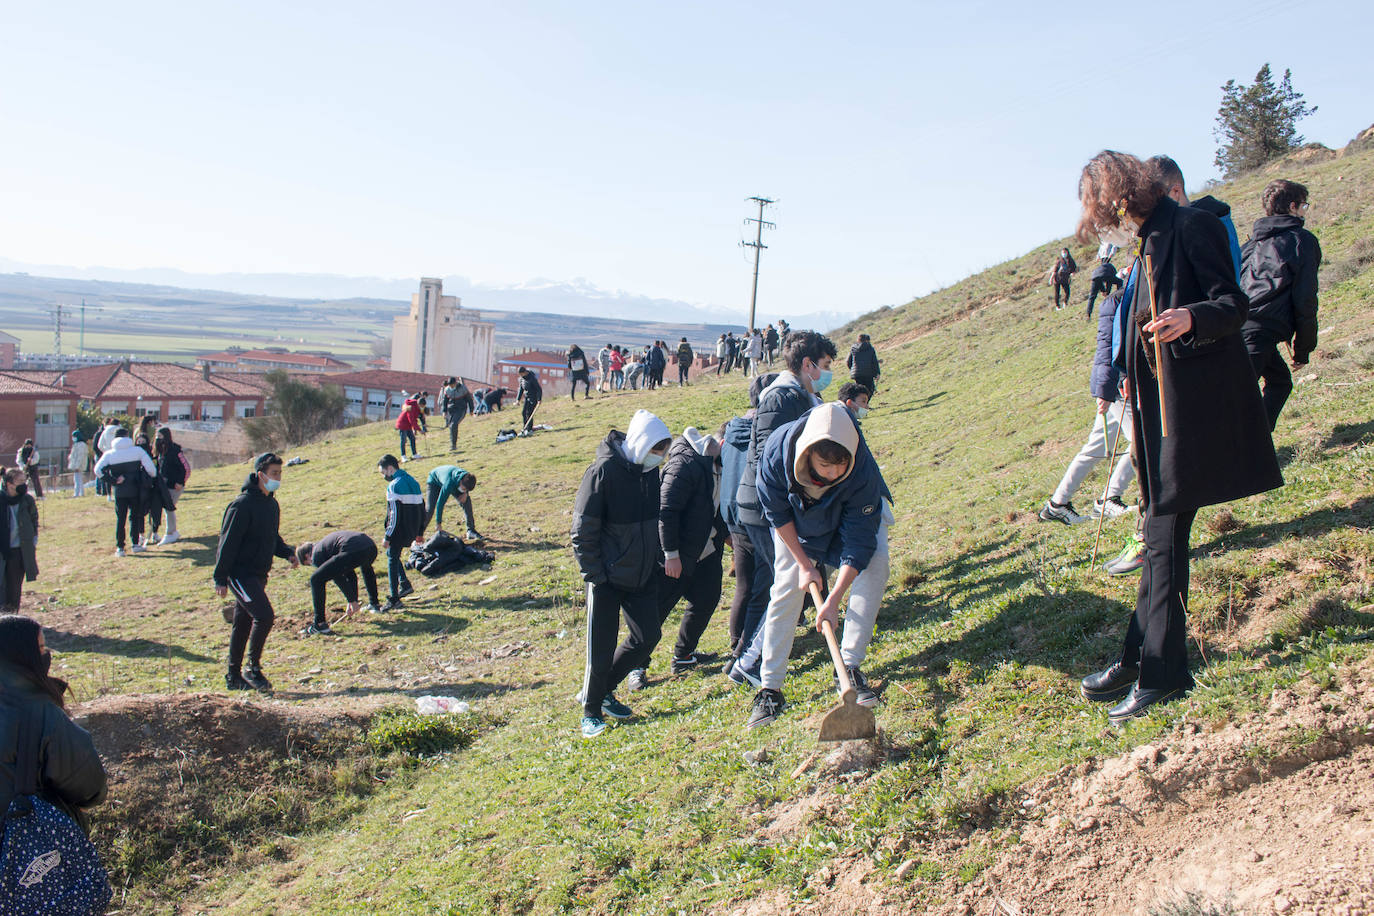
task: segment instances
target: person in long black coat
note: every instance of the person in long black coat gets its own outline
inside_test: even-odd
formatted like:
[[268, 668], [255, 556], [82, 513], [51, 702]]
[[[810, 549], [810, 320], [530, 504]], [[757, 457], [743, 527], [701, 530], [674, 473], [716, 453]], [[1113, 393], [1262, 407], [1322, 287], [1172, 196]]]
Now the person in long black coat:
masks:
[[[1082, 681], [1086, 698], [1102, 701], [1122, 699], [1108, 714], [1115, 725], [1145, 714], [1152, 705], [1180, 697], [1194, 686], [1187, 658], [1186, 622], [1189, 576], [1189, 533], [1198, 508], [1271, 490], [1283, 484], [1251, 365], [1240, 334], [1250, 304], [1238, 285], [1225, 229], [1214, 214], [1176, 205], [1136, 157], [1107, 150], [1086, 165], [1079, 185], [1083, 211], [1078, 237], [1122, 244], [1138, 239], [1144, 253], [1132, 267], [1120, 310], [1123, 348], [1116, 358], [1127, 372], [1123, 390], [1132, 408], [1146, 552], [1137, 601], [1119, 661]], [[1160, 343], [1160, 366], [1155, 365], [1155, 335]], [[1151, 284], [1158, 316], [1151, 320]]]

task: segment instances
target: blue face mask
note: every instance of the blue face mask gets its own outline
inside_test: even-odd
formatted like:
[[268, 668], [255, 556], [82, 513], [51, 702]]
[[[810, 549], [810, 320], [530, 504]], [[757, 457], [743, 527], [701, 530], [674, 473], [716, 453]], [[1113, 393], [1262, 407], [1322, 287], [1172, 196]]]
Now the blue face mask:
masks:
[[869, 414], [869, 408], [861, 406], [855, 406], [854, 412], [857, 419], [865, 419]]
[[821, 369], [819, 378], [813, 382], [815, 391], [819, 392], [824, 390], [831, 382], [833, 378], [833, 372], [829, 369]]
[[265, 490], [270, 493], [276, 491], [280, 487], [281, 481], [263, 475], [261, 479]]

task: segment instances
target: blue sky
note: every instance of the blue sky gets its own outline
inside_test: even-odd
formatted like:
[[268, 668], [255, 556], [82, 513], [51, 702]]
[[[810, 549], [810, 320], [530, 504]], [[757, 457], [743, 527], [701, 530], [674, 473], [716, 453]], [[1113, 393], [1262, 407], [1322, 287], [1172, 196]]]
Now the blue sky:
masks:
[[729, 308], [747, 308], [751, 265], [739, 246], [754, 193], [779, 198], [763, 262], [759, 307], [764, 317], [893, 305], [1070, 231], [1078, 170], [1101, 147], [1175, 155], [1193, 187], [1214, 176], [1212, 128], [1222, 82], [1249, 81], [1263, 62], [1293, 69], [1295, 87], [1321, 110], [1300, 125], [1307, 138], [1337, 147], [1374, 122], [1367, 54], [1374, 4], [1347, 2], [1159, 3], [1107, 5], [867, 3], [444, 2], [134, 3], [0, 5], [0, 257], [33, 264], [398, 277], [457, 274], [488, 285], [583, 278], [600, 287]]

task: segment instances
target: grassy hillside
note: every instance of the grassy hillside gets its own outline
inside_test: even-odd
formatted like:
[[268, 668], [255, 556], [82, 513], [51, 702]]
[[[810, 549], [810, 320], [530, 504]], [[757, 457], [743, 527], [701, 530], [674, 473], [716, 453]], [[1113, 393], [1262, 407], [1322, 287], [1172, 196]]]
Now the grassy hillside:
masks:
[[[1038, 524], [1034, 515], [1086, 434], [1093, 415], [1085, 385], [1094, 329], [1076, 311], [1053, 312], [1042, 276], [1061, 240], [935, 294], [861, 320], [880, 348], [884, 388], [864, 429], [896, 497], [892, 576], [867, 670], [884, 688], [880, 761], [856, 772], [816, 756], [815, 715], [835, 702], [824, 645], [814, 633], [799, 639], [787, 687], [790, 709], [774, 728], [745, 732], [750, 695], [714, 673], [667, 679], [667, 649], [656, 654], [649, 691], [625, 696], [639, 715], [590, 743], [576, 737], [584, 612], [567, 536], [574, 490], [599, 438], [641, 406], [655, 410], [674, 428], [712, 428], [747, 405], [739, 379], [583, 401], [549, 400], [539, 416], [555, 428], [529, 441], [491, 442], [511, 413], [466, 422], [458, 462], [479, 475], [477, 518], [498, 558], [491, 568], [423, 582], [407, 613], [342, 621], [337, 639], [298, 639], [309, 608], [304, 574], [281, 570], [269, 584], [280, 618], [264, 661], [277, 697], [236, 699], [232, 708], [278, 717], [294, 710], [341, 720], [429, 693], [467, 697], [485, 717], [470, 747], [405, 763], [342, 751], [293, 756], [290, 746], [261, 766], [272, 792], [256, 793], [249, 778], [220, 784], [210, 763], [170, 767], [158, 834], [129, 811], [139, 771], [116, 760], [120, 780], [97, 824], [134, 912], [661, 913], [721, 911], [770, 891], [797, 902], [823, 893], [837, 857], [867, 860], [892, 900], [937, 902], [976, 877], [1019, 840], [1004, 820], [1010, 793], [1038, 776], [1172, 735], [1182, 722], [1205, 732], [1266, 706], [1275, 688], [1351, 666], [1369, 654], [1374, 507], [1374, 290], [1374, 153], [1286, 167], [1313, 192], [1312, 226], [1326, 249], [1320, 342], [1276, 434], [1287, 485], [1279, 491], [1202, 512], [1195, 527], [1191, 620], [1200, 686], [1191, 697], [1119, 732], [1077, 694], [1077, 679], [1113, 656], [1137, 585], [1088, 569], [1093, 530]], [[56, 666], [82, 696], [215, 692], [227, 633], [207, 579], [221, 509], [240, 484], [244, 468], [197, 469], [181, 509], [183, 542], [117, 561], [105, 502], [47, 499], [36, 596], [58, 652]], [[284, 536], [293, 543], [341, 525], [379, 533], [383, 497], [374, 462], [394, 445], [391, 430], [373, 425], [300, 449], [311, 463], [287, 470], [281, 492]], [[1254, 175], [1216, 192], [1234, 205], [1243, 238], [1268, 175]], [[1113, 555], [1129, 529], [1126, 521], [1107, 524], [1103, 553]], [[723, 613], [703, 648], [723, 649]], [[419, 476], [441, 460], [427, 457], [408, 468]], [[182, 849], [187, 865], [168, 868], [170, 848]]]

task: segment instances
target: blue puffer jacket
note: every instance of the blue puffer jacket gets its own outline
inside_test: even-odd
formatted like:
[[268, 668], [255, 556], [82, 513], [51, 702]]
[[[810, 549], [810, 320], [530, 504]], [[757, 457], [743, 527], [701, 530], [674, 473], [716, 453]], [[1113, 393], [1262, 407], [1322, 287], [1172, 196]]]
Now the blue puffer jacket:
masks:
[[726, 425], [721, 451], [722, 464], [720, 486], [722, 518], [732, 531], [742, 531], [738, 510], [737, 495], [738, 486], [747, 466], [749, 441], [753, 424], [752, 418], [733, 417]]
[[853, 469], [842, 481], [824, 491], [819, 500], [813, 501], [807, 498], [794, 473], [797, 443], [806, 425], [808, 413], [780, 428], [768, 441], [758, 468], [757, 491], [768, 526], [777, 528], [790, 522], [795, 524], [800, 542], [809, 558], [832, 567], [848, 565], [861, 572], [866, 568], [876, 550], [878, 532], [883, 515], [882, 495], [886, 485], [856, 423], [858, 446]]
[[1113, 339], [1116, 313], [1121, 300], [1121, 291], [1117, 290], [1108, 296], [1102, 303], [1099, 314], [1096, 349], [1092, 365], [1090, 380], [1090, 392], [1094, 397], [1113, 402], [1119, 399], [1119, 384], [1120, 374], [1113, 362]]

